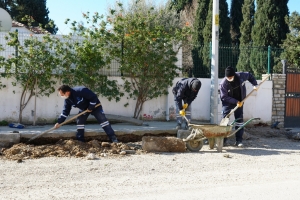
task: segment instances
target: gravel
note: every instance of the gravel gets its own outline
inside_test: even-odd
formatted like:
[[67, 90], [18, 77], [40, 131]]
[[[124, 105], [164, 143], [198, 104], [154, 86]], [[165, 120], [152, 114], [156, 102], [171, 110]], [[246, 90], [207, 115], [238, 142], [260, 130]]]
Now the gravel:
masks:
[[[248, 140], [244, 140], [245, 148], [239, 148], [231, 146], [223, 148], [223, 152], [219, 153], [215, 150], [209, 150], [207, 144], [198, 152], [174, 153], [151, 153], [99, 156], [94, 159], [89, 159], [85, 157], [44, 157], [36, 159], [16, 160], [10, 160], [2, 156], [0, 160], [0, 199], [102, 199], [141, 199], [145, 200], [161, 199], [166, 200], [187, 199], [191, 200], [206, 199], [271, 199], [298, 199], [300, 195], [300, 142], [296, 140], [290, 140], [282, 134], [275, 134], [260, 136], [259, 131], [247, 130]], [[234, 142], [232, 138], [230, 142]]]

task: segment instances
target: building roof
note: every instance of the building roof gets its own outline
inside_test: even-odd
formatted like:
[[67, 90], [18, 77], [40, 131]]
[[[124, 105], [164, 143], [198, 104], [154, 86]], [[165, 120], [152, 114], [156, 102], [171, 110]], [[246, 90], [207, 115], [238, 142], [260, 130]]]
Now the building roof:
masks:
[[36, 34], [46, 34], [51, 32], [48, 32], [48, 31], [37, 26], [28, 26], [14, 20], [12, 20], [12, 27], [23, 27], [27, 29]]

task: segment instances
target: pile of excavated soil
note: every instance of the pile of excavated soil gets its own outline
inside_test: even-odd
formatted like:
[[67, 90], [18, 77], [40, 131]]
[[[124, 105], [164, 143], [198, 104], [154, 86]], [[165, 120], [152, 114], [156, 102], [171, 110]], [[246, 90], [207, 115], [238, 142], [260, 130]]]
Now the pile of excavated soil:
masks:
[[[95, 159], [100, 157], [115, 156], [123, 156], [127, 154], [143, 154], [147, 152], [142, 150], [141, 142], [117, 143], [101, 142], [97, 140], [92, 140], [88, 142], [84, 143], [79, 141], [70, 139], [71, 140], [60, 140], [54, 144], [38, 145], [29, 145], [24, 143], [20, 143], [15, 145], [10, 148], [5, 148], [1, 149], [0, 153], [1, 157], [11, 160], [16, 160], [22, 162], [22, 160], [39, 158], [46, 157], [85, 157], [88, 159]], [[270, 127], [262, 126], [256, 126], [249, 128], [245, 128], [245, 137], [243, 142], [245, 146], [256, 146], [260, 144], [258, 140], [260, 138], [283, 138], [296, 139], [294, 138], [288, 137], [290, 132], [283, 128], [279, 129], [271, 129]], [[235, 140], [234, 135], [230, 140]]]
[[16, 144], [10, 148], [7, 149], [3, 148], [0, 153], [6, 158], [12, 160], [16, 160], [21, 161], [27, 159], [39, 158], [46, 157], [86, 157], [89, 159], [94, 159], [97, 157], [101, 157], [122, 155], [140, 153], [144, 152], [139, 144], [135, 143], [128, 143], [126, 144], [122, 143], [118, 143], [100, 142], [97, 140], [93, 140], [85, 143], [75, 140], [59, 140], [56, 144], [42, 145], [29, 145], [22, 143]]

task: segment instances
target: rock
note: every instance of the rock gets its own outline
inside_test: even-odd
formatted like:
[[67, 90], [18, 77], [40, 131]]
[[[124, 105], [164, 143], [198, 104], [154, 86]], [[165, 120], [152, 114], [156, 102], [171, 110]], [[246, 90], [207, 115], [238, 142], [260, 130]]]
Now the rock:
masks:
[[78, 157], [82, 157], [83, 155], [83, 153], [81, 152], [77, 152], [76, 155]]
[[0, 148], [5, 147], [10, 147], [14, 145], [15, 144], [21, 143], [20, 142], [20, 133], [1, 133], [0, 136]]
[[228, 154], [224, 154], [223, 157], [227, 158], [231, 158], [233, 157]]
[[19, 154], [19, 153], [21, 150], [17, 148], [13, 149], [12, 148], [11, 154], [14, 155]]
[[286, 135], [289, 139], [300, 140], [300, 133], [291, 132], [287, 132]]
[[102, 157], [106, 157], [108, 155], [105, 153], [101, 153], [100, 156]]
[[114, 148], [115, 149], [111, 149], [110, 152], [110, 153], [114, 154], [118, 154], [118, 150]]
[[98, 141], [96, 140], [92, 140], [91, 143], [94, 148], [101, 148], [101, 147]]
[[135, 154], [137, 152], [134, 150], [121, 150], [124, 151], [127, 153], [125, 154]]
[[191, 131], [187, 130], [181, 130], [181, 129], [177, 131], [177, 138], [186, 139], [191, 133]]
[[148, 136], [144, 136], [142, 139], [142, 149], [146, 151], [153, 152], [184, 152], [186, 151], [186, 147], [185, 142], [181, 141], [183, 140], [178, 138], [172, 137], [158, 137]]
[[92, 160], [96, 159], [96, 155], [94, 153], [90, 153], [86, 156], [87, 160]]
[[126, 151], [122, 151], [121, 150], [120, 155], [126, 155]]
[[111, 146], [109, 142], [102, 142], [101, 145], [103, 147], [110, 147]]

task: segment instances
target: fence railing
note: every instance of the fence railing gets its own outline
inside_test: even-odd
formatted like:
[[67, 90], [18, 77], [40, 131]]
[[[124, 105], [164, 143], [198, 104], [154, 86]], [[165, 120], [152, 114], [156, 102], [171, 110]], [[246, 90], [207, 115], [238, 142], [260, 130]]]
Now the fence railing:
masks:
[[[223, 45], [219, 44], [219, 78], [224, 77], [224, 73], [226, 66], [231, 66], [237, 69], [237, 71], [247, 71], [252, 72], [255, 76], [260, 78], [261, 74], [270, 73], [282, 73], [282, 65], [281, 60], [286, 59], [281, 57], [282, 53], [285, 50], [280, 48], [264, 47], [242, 46]], [[184, 76], [190, 76], [202, 78], [209, 78], [211, 75], [211, 44], [205, 44], [197, 46], [183, 46], [183, 52], [180, 51], [177, 56], [178, 60], [176, 64], [182, 71]], [[7, 45], [5, 39], [6, 33], [0, 33], [0, 45], [4, 50], [0, 51], [0, 56], [7, 58], [17, 55], [17, 49]], [[120, 65], [116, 60], [113, 60], [108, 67], [99, 70], [101, 74], [109, 76], [122, 76], [123, 74], [119, 71]], [[19, 33], [19, 40], [21, 44], [27, 39], [33, 36], [26, 33]], [[79, 38], [73, 37], [74, 43], [79, 41]], [[42, 37], [42, 35], [32, 35], [35, 37]], [[3, 72], [2, 66], [0, 66], [0, 72]], [[183, 74], [179, 73], [181, 77]], [[59, 37], [58, 35], [53, 37]], [[185, 53], [185, 49], [187, 49]]]
[[[218, 62], [219, 66], [219, 78], [224, 77], [225, 70], [227, 66], [231, 66], [238, 71], [248, 71], [252, 73], [257, 77], [261, 78], [261, 75], [267, 73], [282, 73], [282, 65], [281, 60], [286, 59], [281, 57], [284, 50], [280, 48], [264, 47], [242, 46], [222, 45], [222, 43], [219, 47], [219, 58]], [[188, 47], [192, 50], [191, 54], [193, 59], [193, 67], [189, 69], [193, 72], [190, 75], [201, 78], [208, 78], [212, 75], [210, 74], [211, 64], [211, 44], [198, 45], [200, 46]], [[185, 67], [183, 64], [183, 70]], [[186, 62], [184, 64], [188, 65]]]

